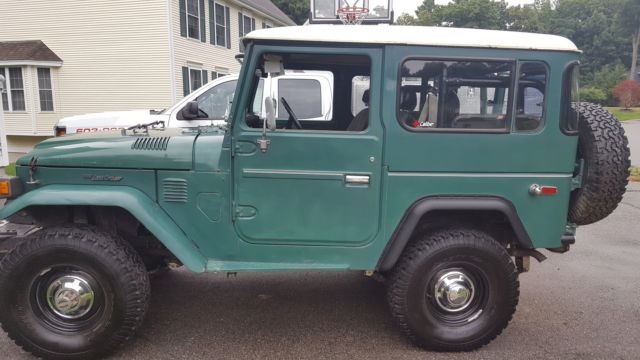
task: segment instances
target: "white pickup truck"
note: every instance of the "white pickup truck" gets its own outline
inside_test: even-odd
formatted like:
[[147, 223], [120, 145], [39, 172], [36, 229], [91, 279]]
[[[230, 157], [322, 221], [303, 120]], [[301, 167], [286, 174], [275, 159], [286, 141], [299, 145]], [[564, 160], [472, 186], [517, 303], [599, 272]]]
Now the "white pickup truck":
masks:
[[[169, 108], [161, 111], [151, 110], [137, 110], [94, 113], [72, 116], [60, 119], [53, 129], [56, 136], [67, 134], [123, 129], [135, 125], [163, 121], [166, 127], [194, 127], [225, 122], [235, 91], [238, 78], [237, 73], [218, 78], [202, 86]], [[264, 99], [268, 96], [276, 100], [284, 96], [301, 120], [330, 120], [332, 116], [332, 103], [333, 73], [325, 71], [307, 71], [303, 72], [289, 72], [280, 77], [262, 79], [255, 98], [254, 109], [258, 114], [263, 112]], [[278, 119], [286, 119], [288, 115], [285, 109], [278, 102], [277, 113]], [[321, 93], [322, 103], [316, 103], [317, 96], [310, 96]]]

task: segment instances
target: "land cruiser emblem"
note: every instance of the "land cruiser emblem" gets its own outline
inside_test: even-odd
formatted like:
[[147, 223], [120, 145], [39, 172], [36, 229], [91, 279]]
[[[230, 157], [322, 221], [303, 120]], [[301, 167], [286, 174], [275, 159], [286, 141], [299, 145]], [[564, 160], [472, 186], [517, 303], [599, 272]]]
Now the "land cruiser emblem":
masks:
[[120, 181], [124, 178], [120, 176], [112, 176], [104, 175], [106, 176], [88, 174], [87, 175], [83, 175], [83, 178], [86, 179], [93, 181], [111, 181], [116, 182]]

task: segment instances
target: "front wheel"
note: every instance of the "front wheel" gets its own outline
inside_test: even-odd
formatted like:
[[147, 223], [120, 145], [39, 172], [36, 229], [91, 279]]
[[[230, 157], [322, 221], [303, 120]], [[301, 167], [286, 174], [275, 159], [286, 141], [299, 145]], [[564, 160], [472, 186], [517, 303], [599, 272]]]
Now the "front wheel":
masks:
[[150, 290], [148, 277], [143, 262], [130, 245], [118, 237], [87, 227], [67, 226], [42, 230], [26, 238], [0, 261], [0, 320], [3, 328], [18, 345], [37, 356], [47, 359], [83, 359], [100, 357], [113, 351], [130, 339], [143, 320], [147, 307]]
[[483, 232], [464, 229], [455, 229], [435, 232], [413, 242], [405, 251], [389, 277], [388, 299], [392, 313], [403, 331], [417, 344], [427, 349], [439, 351], [470, 351], [491, 342], [507, 325], [516, 309], [519, 293], [519, 283], [516, 269], [507, 252], [499, 243]]

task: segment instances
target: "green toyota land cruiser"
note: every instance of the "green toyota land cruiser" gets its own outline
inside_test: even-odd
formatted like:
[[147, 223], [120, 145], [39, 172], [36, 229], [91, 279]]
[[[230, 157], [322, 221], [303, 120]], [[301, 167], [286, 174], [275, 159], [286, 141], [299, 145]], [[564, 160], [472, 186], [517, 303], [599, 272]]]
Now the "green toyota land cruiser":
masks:
[[[576, 102], [579, 51], [571, 41], [558, 36], [481, 30], [392, 26], [352, 26], [348, 32], [334, 24], [257, 30], [244, 37], [245, 57], [227, 125], [173, 130], [143, 125], [121, 131], [65, 136], [44, 141], [17, 162], [17, 176], [0, 179], [0, 193], [8, 199], [0, 214], [7, 222], [35, 224], [37, 230], [12, 240], [17, 244], [0, 260], [0, 323], [15, 343], [39, 357], [58, 359], [85, 359], [109, 354], [131, 338], [143, 320], [150, 297], [149, 272], [173, 263], [197, 272], [356, 270], [380, 279], [387, 285], [389, 307], [401, 330], [422, 348], [443, 351], [467, 351], [486, 345], [505, 329], [517, 306], [519, 293], [518, 274], [529, 270], [529, 259], [545, 260], [541, 249], [564, 253], [575, 243], [576, 226], [592, 223], [609, 215], [620, 201], [628, 181], [629, 151], [622, 127], [610, 113], [596, 105]], [[259, 84], [286, 71], [323, 71], [333, 79], [331, 117], [323, 120], [305, 120], [321, 110], [320, 88], [290, 81], [290, 98], [265, 96]], [[289, 114], [286, 120], [275, 119], [276, 108]]]

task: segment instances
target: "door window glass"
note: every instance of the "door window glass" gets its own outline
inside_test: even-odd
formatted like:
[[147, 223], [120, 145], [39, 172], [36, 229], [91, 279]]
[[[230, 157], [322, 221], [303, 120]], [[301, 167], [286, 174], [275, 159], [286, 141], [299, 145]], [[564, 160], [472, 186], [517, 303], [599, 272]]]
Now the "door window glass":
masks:
[[[296, 115], [301, 119], [307, 119], [311, 118], [322, 117], [322, 112], [321, 93], [321, 85], [319, 81], [314, 79], [278, 79], [278, 93], [279, 97], [284, 97], [294, 110]], [[278, 119], [281, 120], [287, 119], [289, 115], [280, 100], [278, 108]]]

